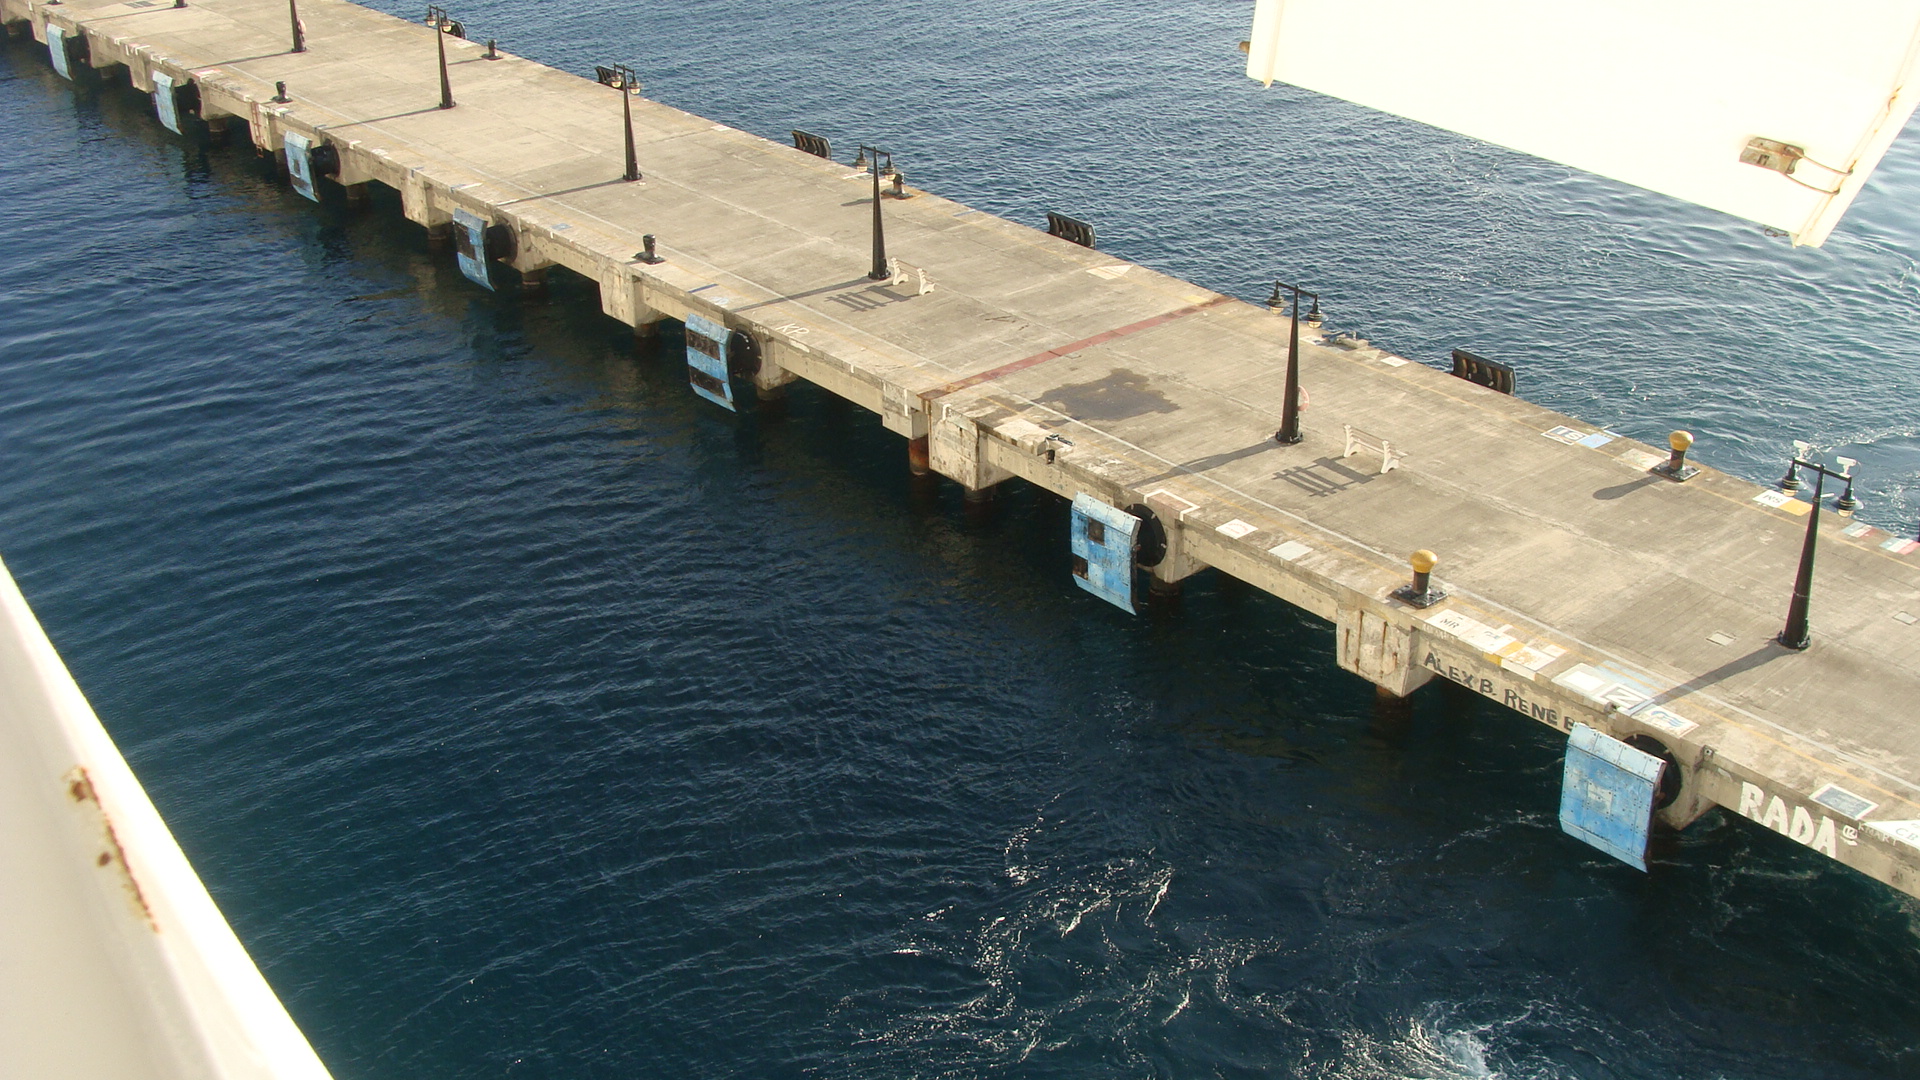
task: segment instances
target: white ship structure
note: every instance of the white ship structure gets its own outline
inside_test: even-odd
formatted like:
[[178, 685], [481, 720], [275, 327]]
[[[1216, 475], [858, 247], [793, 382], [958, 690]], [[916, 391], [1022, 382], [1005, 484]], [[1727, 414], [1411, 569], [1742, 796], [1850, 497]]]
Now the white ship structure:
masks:
[[1593, 0], [1548, 4], [1533, 0], [1257, 0], [1245, 73], [1264, 84], [1283, 82], [1477, 138], [1757, 222], [1789, 234], [1796, 246], [1824, 243], [1915, 109], [1920, 58], [1920, 1], [1856, 0], [1831, 5], [1792, 0]]
[[47, 638], [4, 565], [0, 565], [0, 874], [0, 1075], [27, 1078], [83, 1077], [105, 1080], [327, 1080], [329, 1074], [241, 945]]

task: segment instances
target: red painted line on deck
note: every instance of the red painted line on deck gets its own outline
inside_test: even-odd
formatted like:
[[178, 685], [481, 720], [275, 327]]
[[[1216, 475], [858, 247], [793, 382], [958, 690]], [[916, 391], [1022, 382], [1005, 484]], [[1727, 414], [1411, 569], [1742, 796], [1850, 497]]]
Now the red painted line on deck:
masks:
[[1145, 330], [1232, 300], [1232, 296], [1220, 295], [1205, 302], [1185, 307], [1120, 327], [945, 384], [922, 395], [925, 400], [931, 400], [1032, 367], [1044, 362]]

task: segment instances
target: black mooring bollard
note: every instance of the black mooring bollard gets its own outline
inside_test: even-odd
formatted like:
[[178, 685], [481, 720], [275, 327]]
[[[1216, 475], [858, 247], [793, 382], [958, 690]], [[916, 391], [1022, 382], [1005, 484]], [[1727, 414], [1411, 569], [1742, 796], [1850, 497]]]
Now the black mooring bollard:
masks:
[[664, 260], [656, 254], [656, 239], [654, 234], [644, 234], [642, 238], [643, 244], [643, 250], [635, 254], [634, 258], [638, 261], [650, 264], [657, 264]]
[[276, 89], [276, 95], [270, 100], [276, 103], [288, 103], [291, 99], [287, 92], [287, 84], [283, 81], [276, 81], [275, 85]]

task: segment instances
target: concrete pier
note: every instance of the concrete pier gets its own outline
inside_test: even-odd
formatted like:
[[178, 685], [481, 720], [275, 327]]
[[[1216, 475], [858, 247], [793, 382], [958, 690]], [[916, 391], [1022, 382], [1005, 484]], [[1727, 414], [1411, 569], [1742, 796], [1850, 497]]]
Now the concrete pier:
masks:
[[[445, 39], [454, 108], [441, 109], [434, 31], [337, 0], [300, 0], [307, 50], [291, 52], [286, 4], [273, 0], [0, 1], [0, 16], [92, 68], [120, 66], [136, 88], [194, 87], [192, 107], [212, 125], [245, 125], [257, 147], [318, 171], [318, 185], [382, 183], [399, 193], [405, 215], [485, 270], [490, 257], [533, 281], [557, 264], [598, 283], [603, 310], [645, 337], [665, 318], [707, 326], [752, 345], [758, 367], [733, 381], [766, 393], [802, 378], [875, 412], [907, 442], [909, 463], [981, 492], [1010, 477], [1151, 518], [1166, 549], [1147, 571], [1163, 591], [1209, 566], [1267, 591], [1330, 623], [1340, 666], [1402, 697], [1436, 678], [1450, 680], [1565, 733], [1581, 724], [1665, 758], [1681, 782], [1662, 818], [1682, 826], [1715, 804], [1914, 896], [1920, 882], [1920, 545], [1829, 513], [1821, 532], [1811, 649], [1778, 646], [1810, 504], [1712, 470], [1712, 432], [1704, 432], [1687, 479], [1657, 471], [1671, 454], [1356, 341], [1326, 342], [1304, 327], [1299, 381], [1310, 399], [1299, 444], [1279, 445], [1288, 321], [1273, 312], [902, 184], [882, 201], [890, 272], [875, 280], [870, 174], [637, 97], [629, 100], [640, 181], [627, 182], [621, 91], [468, 41]], [[1397, 598], [1417, 549], [1437, 555], [1428, 607]]]

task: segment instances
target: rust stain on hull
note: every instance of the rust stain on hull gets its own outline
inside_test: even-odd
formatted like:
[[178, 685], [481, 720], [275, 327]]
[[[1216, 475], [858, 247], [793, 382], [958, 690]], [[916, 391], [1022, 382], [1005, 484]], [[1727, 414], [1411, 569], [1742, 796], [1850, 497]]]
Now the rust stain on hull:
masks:
[[156, 933], [160, 932], [157, 923], [127, 859], [112, 822], [98, 798], [85, 767], [76, 765], [65, 777], [69, 796], [76, 803], [91, 803], [98, 814], [106, 843], [110, 850], [101, 852], [96, 858], [96, 865], [103, 868], [117, 863], [123, 883], [133, 903], [146, 923]]

